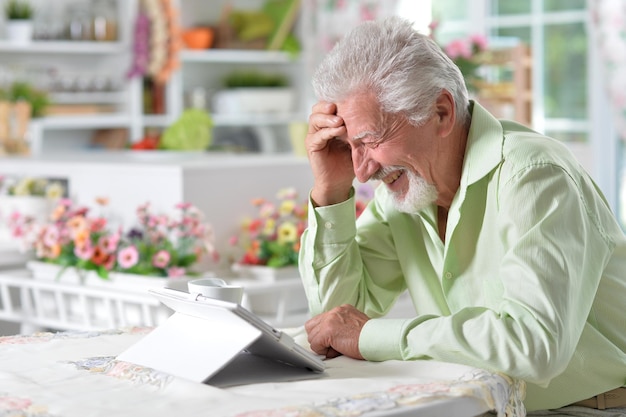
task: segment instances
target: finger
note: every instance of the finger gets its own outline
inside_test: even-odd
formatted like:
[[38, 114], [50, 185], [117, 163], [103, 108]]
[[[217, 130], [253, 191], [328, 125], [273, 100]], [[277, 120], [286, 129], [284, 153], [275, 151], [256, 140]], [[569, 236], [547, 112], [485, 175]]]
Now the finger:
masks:
[[325, 129], [317, 134], [311, 135], [307, 138], [307, 148], [310, 153], [327, 150], [334, 150], [349, 151], [349, 146], [341, 141], [337, 140], [337, 136], [345, 134], [345, 128], [341, 128], [329, 129]]
[[340, 117], [336, 115], [332, 114], [320, 113], [313, 113], [309, 115], [308, 132], [310, 134], [326, 128], [335, 128], [339, 127], [344, 126], [344, 120]]
[[337, 108], [335, 104], [331, 102], [322, 101], [318, 101], [320, 102], [315, 103], [312, 108], [312, 113], [316, 113], [335, 114], [337, 110]]
[[316, 316], [305, 323], [305, 330], [307, 334], [307, 338], [308, 342], [312, 345], [318, 343], [315, 341], [319, 340], [320, 328], [319, 324], [320, 322], [320, 316]]
[[331, 347], [329, 347], [326, 352], [325, 354], [326, 358], [334, 358], [340, 356], [342, 356], [342, 354]]
[[305, 331], [308, 333], [318, 325], [321, 319], [321, 315], [317, 315], [307, 320], [304, 325]]
[[330, 347], [326, 344], [317, 342], [318, 339], [316, 339], [310, 342], [310, 349], [317, 354], [326, 356]]

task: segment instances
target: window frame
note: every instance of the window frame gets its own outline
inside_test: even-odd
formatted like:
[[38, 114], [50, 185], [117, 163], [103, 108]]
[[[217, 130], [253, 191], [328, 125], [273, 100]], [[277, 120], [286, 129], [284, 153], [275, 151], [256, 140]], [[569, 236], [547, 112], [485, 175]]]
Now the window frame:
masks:
[[[467, 3], [467, 19], [441, 21], [438, 32], [480, 33], [489, 37], [497, 28], [528, 27], [530, 31], [532, 68], [532, 128], [540, 132], [563, 132], [582, 133], [587, 136], [587, 143], [565, 142], [579, 159], [603, 192], [614, 212], [619, 213], [619, 194], [623, 147], [617, 135], [613, 119], [613, 113], [606, 90], [603, 73], [602, 62], [595, 40], [588, 7], [583, 10], [555, 11], [543, 11], [543, 0], [531, 0], [530, 13], [525, 14], [494, 16], [490, 15], [490, 6], [493, 0], [477, 0]], [[545, 87], [543, 74], [546, 64], [544, 58], [544, 26], [552, 24], [567, 24], [570, 23], [581, 23], [585, 25], [588, 34], [587, 63], [587, 119], [546, 118], [544, 104]]]

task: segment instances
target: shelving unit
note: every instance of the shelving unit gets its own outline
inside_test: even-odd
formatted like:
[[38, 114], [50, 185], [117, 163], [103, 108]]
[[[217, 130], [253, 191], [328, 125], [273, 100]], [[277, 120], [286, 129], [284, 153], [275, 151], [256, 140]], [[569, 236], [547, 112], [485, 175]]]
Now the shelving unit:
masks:
[[479, 86], [477, 100], [497, 117], [514, 120], [527, 126], [532, 126], [532, 63], [529, 47], [521, 42], [513, 46], [495, 48], [484, 58], [483, 69], [485, 73], [485, 79]]
[[[132, 34], [139, 0], [117, 1], [119, 40], [115, 42], [69, 41], [34, 41], [27, 46], [13, 44], [5, 40], [0, 40], [0, 60], [6, 65], [54, 67], [60, 72], [99, 71], [114, 75], [119, 82], [119, 89], [112, 91], [88, 92], [65, 92], [50, 94], [53, 102], [67, 106], [79, 104], [95, 109], [92, 114], [56, 114], [32, 120], [30, 132], [31, 153], [36, 154], [53, 151], [79, 150], [89, 147], [93, 133], [100, 129], [118, 129], [126, 131], [131, 141], [140, 141], [148, 128], [161, 131], [177, 120], [188, 104], [187, 96], [192, 88], [201, 88], [205, 93], [208, 112], [212, 113], [211, 96], [220, 89], [222, 78], [232, 70], [255, 69], [284, 73], [298, 92], [303, 91], [303, 62], [279, 51], [210, 49], [206, 50], [180, 50], [180, 68], [172, 74], [164, 89], [164, 114], [144, 114], [143, 101], [144, 91], [143, 80], [139, 78], [126, 79], [125, 75], [132, 61]], [[300, 93], [297, 107], [291, 114], [260, 114], [239, 116], [212, 114], [214, 125], [214, 136], [219, 137], [221, 133], [246, 129], [259, 139], [260, 151], [269, 153], [289, 151], [288, 128], [289, 123], [307, 120], [301, 109], [306, 108], [306, 98]], [[190, 27], [200, 22], [209, 24], [217, 22], [225, 1], [212, 2], [210, 8], [201, 0], [173, 0], [180, 13], [180, 28]], [[241, 0], [234, 3], [235, 8], [259, 8], [263, 0]]]
[[[31, 120], [28, 139], [32, 154], [60, 150], [84, 148], [89, 142], [92, 133], [99, 129], [132, 129], [136, 105], [131, 81], [126, 80], [125, 74], [131, 54], [129, 21], [133, 18], [137, 0], [127, 1], [115, 0], [118, 22], [117, 41], [34, 40], [26, 45], [17, 45], [5, 40], [0, 40], [0, 59], [2, 67], [13, 72], [16, 80], [33, 83], [40, 88], [48, 88], [52, 104], [50, 115]], [[31, 0], [36, 12], [42, 12], [51, 6], [44, 0]], [[64, 7], [71, 4], [67, 1], [59, 1], [54, 4], [55, 10], [67, 11]], [[65, 15], [60, 14], [58, 24], [64, 24]]]

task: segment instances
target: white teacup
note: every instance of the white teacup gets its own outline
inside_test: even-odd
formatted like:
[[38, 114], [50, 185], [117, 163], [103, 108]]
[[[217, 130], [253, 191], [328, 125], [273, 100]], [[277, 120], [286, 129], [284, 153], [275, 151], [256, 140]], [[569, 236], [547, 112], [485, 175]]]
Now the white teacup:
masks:
[[190, 294], [199, 294], [203, 296], [220, 300], [240, 304], [243, 296], [243, 286], [229, 285], [224, 280], [217, 278], [200, 278], [188, 282], [188, 290]]

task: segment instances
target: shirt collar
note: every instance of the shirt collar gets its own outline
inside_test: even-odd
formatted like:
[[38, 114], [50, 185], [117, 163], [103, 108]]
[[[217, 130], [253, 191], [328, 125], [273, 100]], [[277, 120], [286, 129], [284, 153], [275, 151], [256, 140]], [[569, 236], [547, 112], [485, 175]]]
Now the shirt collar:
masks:
[[472, 100], [470, 101], [472, 115], [470, 128], [468, 134], [467, 142], [461, 180], [461, 186], [465, 187], [479, 180], [488, 174], [500, 164], [503, 158], [502, 152], [504, 139], [502, 126], [499, 120], [492, 115], [483, 107]]

